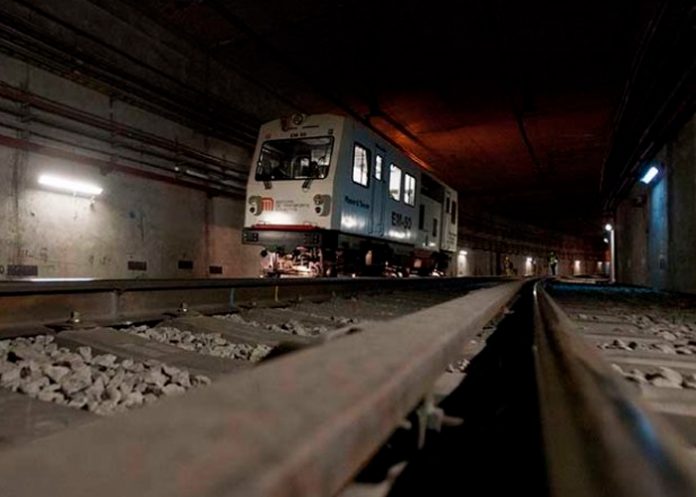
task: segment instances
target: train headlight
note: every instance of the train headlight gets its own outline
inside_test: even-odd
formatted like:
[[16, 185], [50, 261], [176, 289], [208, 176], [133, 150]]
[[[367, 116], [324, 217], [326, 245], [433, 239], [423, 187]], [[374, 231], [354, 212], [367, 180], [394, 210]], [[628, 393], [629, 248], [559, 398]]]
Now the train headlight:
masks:
[[254, 215], [258, 216], [262, 213], [263, 209], [263, 204], [261, 196], [251, 196], [248, 201], [249, 207], [249, 212]]
[[297, 126], [301, 125], [304, 121], [305, 117], [305, 115], [301, 113], [296, 113], [292, 115], [291, 119], [293, 124]]
[[318, 194], [313, 197], [315, 207], [315, 211], [319, 216], [324, 217], [329, 216], [331, 209], [331, 195], [322, 195]]

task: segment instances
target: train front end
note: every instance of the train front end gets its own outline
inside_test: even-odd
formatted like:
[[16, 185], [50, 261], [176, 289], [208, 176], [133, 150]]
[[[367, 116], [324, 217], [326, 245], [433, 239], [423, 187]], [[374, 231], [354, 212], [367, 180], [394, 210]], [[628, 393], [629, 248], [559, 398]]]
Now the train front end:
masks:
[[247, 188], [245, 221], [242, 238], [243, 243], [260, 246], [260, 275], [265, 276], [322, 276], [327, 274], [325, 247], [331, 234], [332, 222], [333, 185], [343, 121], [339, 116], [321, 115], [311, 116], [295, 115], [288, 118], [273, 121], [262, 125], [252, 162]]

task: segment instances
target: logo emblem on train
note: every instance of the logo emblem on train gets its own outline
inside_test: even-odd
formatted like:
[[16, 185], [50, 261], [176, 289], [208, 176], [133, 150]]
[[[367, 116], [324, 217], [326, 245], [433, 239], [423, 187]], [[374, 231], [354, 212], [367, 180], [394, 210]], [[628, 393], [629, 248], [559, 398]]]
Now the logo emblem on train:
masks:
[[258, 216], [265, 211], [274, 211], [274, 202], [273, 198], [267, 197], [255, 196], [251, 196], [248, 201], [249, 207], [249, 212], [254, 215]]

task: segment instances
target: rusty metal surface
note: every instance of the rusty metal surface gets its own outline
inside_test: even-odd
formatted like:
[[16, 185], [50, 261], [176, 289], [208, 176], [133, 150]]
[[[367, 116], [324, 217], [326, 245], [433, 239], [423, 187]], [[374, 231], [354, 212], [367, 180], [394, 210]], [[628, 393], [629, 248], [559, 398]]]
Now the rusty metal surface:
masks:
[[431, 388], [448, 364], [459, 356], [466, 342], [500, 311], [521, 288], [522, 281], [473, 292], [468, 295], [410, 315], [367, 328], [362, 332], [265, 363], [246, 372], [222, 378], [212, 385], [184, 397], [168, 399], [158, 405], [64, 433], [0, 454], [0, 495], [27, 496], [79, 497], [136, 495], [145, 497], [294, 496], [333, 496], [349, 480]]
[[696, 471], [686, 454], [686, 444], [677, 437], [662, 420], [650, 412], [619, 376], [614, 373], [600, 355], [577, 335], [573, 323], [537, 284], [535, 308], [535, 348], [542, 429], [548, 470], [550, 495], [560, 497], [693, 497], [696, 493]]
[[104, 326], [136, 321], [159, 320], [166, 314], [174, 314], [182, 303], [186, 303], [189, 309], [209, 314], [228, 312], [238, 305], [248, 305], [290, 300], [327, 298], [333, 294], [396, 289], [453, 287], [473, 288], [501, 281], [501, 278], [420, 278], [398, 279], [370, 278], [317, 279], [255, 279], [186, 280], [102, 280], [71, 282], [32, 282], [26, 281], [0, 282], [0, 330], [28, 328], [44, 325], [59, 326], [66, 322], [72, 311], [79, 311], [82, 319]]
[[69, 281], [0, 281], [0, 295], [15, 294], [34, 294], [41, 293], [105, 291], [163, 290], [176, 289], [220, 288], [263, 287], [293, 287], [333, 285], [340, 287], [364, 288], [370, 285], [375, 288], [405, 288], [414, 287], [428, 281], [446, 285], [453, 282], [494, 282], [504, 280], [500, 277], [490, 277], [402, 278], [359, 277], [357, 278], [324, 278], [320, 279], [284, 278], [275, 279], [271, 278], [203, 279], [138, 279]]

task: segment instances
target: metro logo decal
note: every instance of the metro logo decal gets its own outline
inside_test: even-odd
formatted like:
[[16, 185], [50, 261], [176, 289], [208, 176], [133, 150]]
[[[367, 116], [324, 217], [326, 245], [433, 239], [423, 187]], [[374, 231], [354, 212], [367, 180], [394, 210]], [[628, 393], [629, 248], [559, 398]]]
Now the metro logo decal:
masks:
[[274, 211], [274, 199], [269, 197], [251, 196], [248, 201], [249, 207], [249, 212], [254, 215], [259, 216], [262, 212], [267, 211]]
[[263, 211], [270, 211], [274, 210], [274, 202], [273, 198], [267, 197], [262, 197], [261, 200], [261, 207]]

